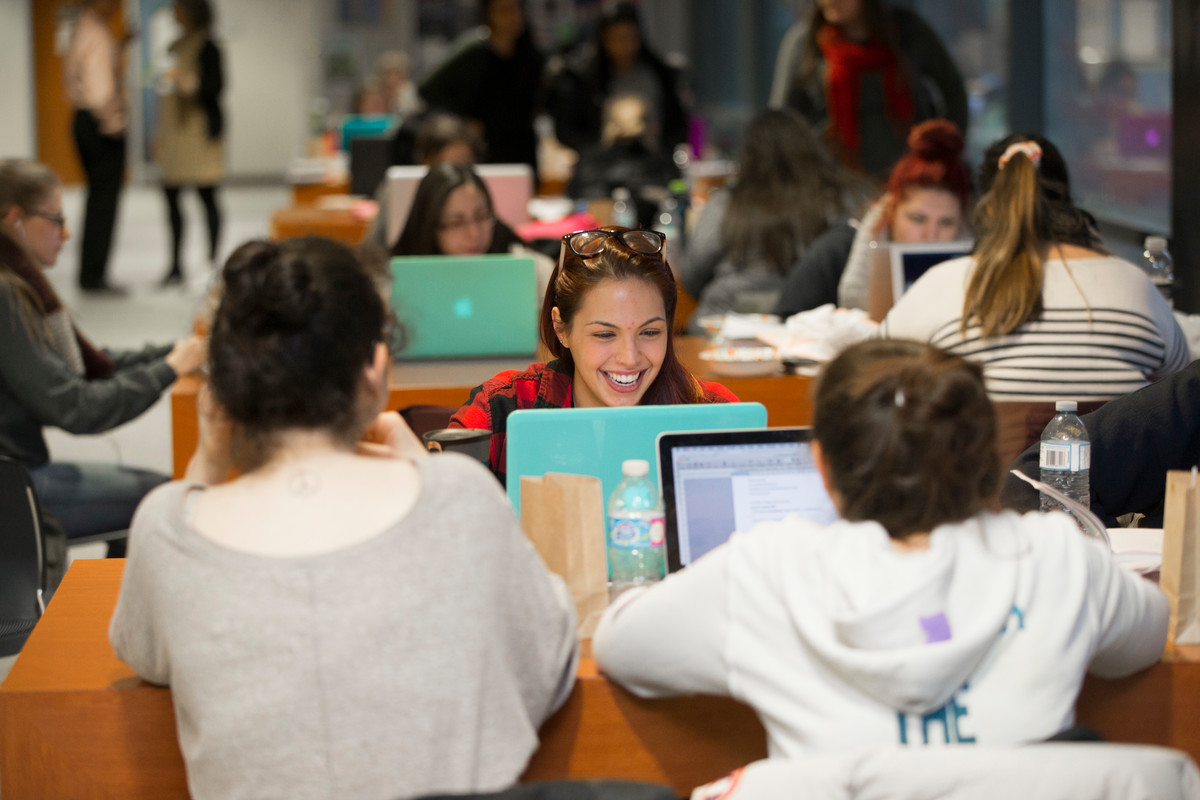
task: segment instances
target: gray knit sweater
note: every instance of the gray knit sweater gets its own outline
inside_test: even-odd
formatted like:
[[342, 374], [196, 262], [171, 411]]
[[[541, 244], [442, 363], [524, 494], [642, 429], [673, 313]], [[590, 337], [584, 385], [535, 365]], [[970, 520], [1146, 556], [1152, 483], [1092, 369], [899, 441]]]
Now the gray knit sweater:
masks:
[[202, 489], [182, 482], [168, 484], [149, 495], [134, 518], [125, 576], [109, 635], [117, 654], [147, 680], [170, 685], [190, 790], [195, 798], [401, 798], [433, 793], [495, 790], [515, 782], [537, 745], [537, 726], [565, 699], [573, 684], [577, 650], [573, 607], [560, 580], [549, 574], [521, 530], [499, 486], [476, 461], [446, 453], [426, 460], [420, 466], [421, 494], [409, 514], [380, 535], [338, 551], [311, 557], [273, 558], [229, 551], [189, 527], [191, 499]]

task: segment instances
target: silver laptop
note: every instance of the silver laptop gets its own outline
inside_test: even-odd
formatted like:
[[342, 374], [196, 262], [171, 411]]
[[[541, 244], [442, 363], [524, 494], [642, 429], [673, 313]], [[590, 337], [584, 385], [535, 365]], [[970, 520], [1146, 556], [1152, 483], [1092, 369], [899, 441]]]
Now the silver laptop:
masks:
[[658, 438], [658, 465], [665, 515], [668, 571], [677, 571], [727, 540], [734, 531], [747, 531], [759, 522], [780, 520], [792, 513], [816, 522], [829, 524], [838, 518], [810, 452], [811, 428], [805, 427], [663, 433]]

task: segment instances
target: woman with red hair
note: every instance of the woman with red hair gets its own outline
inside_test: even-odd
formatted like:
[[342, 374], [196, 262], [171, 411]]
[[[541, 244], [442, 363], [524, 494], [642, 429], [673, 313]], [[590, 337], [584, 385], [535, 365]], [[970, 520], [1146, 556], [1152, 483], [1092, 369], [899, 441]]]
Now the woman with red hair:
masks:
[[964, 142], [960, 130], [948, 120], [930, 120], [915, 127], [908, 136], [909, 151], [894, 165], [884, 193], [870, 205], [860, 219], [835, 224], [809, 246], [799, 263], [789, 272], [775, 313], [784, 317], [828, 303], [850, 308], [867, 309], [870, 243], [885, 241], [905, 243], [951, 241], [961, 236], [970, 199], [970, 174], [962, 158]]

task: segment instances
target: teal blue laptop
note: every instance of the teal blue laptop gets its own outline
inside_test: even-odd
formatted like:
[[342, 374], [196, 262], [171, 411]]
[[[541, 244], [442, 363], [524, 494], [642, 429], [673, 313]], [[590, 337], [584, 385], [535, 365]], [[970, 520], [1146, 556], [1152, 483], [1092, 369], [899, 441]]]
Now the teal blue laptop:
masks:
[[520, 480], [522, 476], [541, 476], [548, 472], [590, 475], [600, 478], [605, 502], [622, 478], [621, 465], [625, 459], [645, 459], [650, 465], [650, 479], [657, 482], [657, 437], [662, 432], [766, 428], [767, 410], [761, 403], [717, 403], [688, 405], [615, 407], [576, 409], [535, 409], [515, 411], [508, 416], [506, 424], [506, 490], [515, 510], [520, 516]]
[[538, 348], [538, 293], [534, 263], [531, 257], [500, 254], [475, 256], [405, 256], [391, 259], [393, 309], [403, 329], [400, 346], [392, 355], [398, 359], [462, 358], [500, 356], [532, 356]]

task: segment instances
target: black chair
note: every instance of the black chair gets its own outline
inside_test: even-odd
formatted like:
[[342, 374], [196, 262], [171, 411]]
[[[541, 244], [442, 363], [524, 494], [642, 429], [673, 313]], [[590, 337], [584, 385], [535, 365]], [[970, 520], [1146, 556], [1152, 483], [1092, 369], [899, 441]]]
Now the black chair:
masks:
[[44, 610], [42, 578], [43, 561], [40, 508], [29, 476], [23, 465], [6, 457], [0, 457], [0, 657], [10, 656], [19, 652]]

